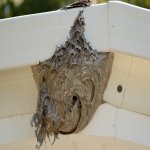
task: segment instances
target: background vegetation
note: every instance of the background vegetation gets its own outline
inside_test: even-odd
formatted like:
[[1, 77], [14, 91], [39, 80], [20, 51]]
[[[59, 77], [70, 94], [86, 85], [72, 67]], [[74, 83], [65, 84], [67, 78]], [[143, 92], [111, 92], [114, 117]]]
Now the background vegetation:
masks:
[[[132, 4], [138, 6], [145, 8], [150, 9], [150, 0], [119, 0], [121, 1]], [[100, 3], [103, 2], [107, 2], [110, 0], [97, 0], [99, 4]]]
[[[74, 0], [0, 0], [0, 19], [17, 16], [30, 14], [44, 12], [55, 10], [56, 10], [70, 3], [74, 2]], [[123, 1], [132, 4], [142, 7], [150, 9], [150, 0], [121, 0]], [[100, 3], [110, 1], [108, 0], [93, 0], [95, 4], [96, 3]]]

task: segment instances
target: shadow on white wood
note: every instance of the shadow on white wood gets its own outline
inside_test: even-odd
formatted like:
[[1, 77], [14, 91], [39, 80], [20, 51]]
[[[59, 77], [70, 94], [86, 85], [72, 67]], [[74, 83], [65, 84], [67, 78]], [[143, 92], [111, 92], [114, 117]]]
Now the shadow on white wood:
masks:
[[37, 100], [38, 93], [35, 81], [34, 80], [32, 72], [31, 67], [22, 67], [24, 68], [19, 68], [0, 72], [0, 118], [10, 117], [18, 115], [26, 114], [35, 112], [36, 108]]
[[143, 114], [150, 115], [150, 61], [139, 58], [133, 57], [133, 60], [129, 76], [127, 83], [125, 94], [123, 99], [122, 108], [130, 110], [137, 112], [139, 112]]
[[[128, 78], [131, 65], [132, 61], [132, 56], [125, 55], [117, 53], [114, 53], [114, 59], [112, 69], [111, 75], [109, 80], [108, 83], [107, 87], [104, 93], [104, 99], [105, 101], [118, 107], [121, 107], [122, 102], [125, 91]], [[117, 91], [117, 88], [120, 84], [122, 87], [122, 91], [120, 92]]]

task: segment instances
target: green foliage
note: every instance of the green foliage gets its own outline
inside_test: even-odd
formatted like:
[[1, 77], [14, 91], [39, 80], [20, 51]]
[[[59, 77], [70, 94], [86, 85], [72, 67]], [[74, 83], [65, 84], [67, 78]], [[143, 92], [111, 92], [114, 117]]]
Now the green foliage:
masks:
[[150, 0], [125, 0], [123, 1], [134, 5], [135, 5], [149, 9], [150, 9]]
[[5, 1], [7, 2], [1, 1], [0, 2], [0, 19], [14, 16], [18, 13], [16, 11], [16, 7], [15, 3], [10, 0]]
[[[129, 3], [135, 5], [149, 9], [150, 9], [150, 0], [119, 0], [121, 1]], [[98, 0], [98, 3], [104, 2], [108, 2], [110, 0]]]
[[70, 3], [74, 2], [74, 0], [23, 0], [21, 4], [17, 5], [13, 0], [0, 0], [0, 19], [4, 18], [17, 16], [30, 14], [44, 12], [56, 10]]
[[[5, 18], [17, 16], [30, 14], [44, 12], [56, 10], [62, 7], [75, 1], [76, 0], [20, 0], [21, 2], [20, 4], [16, 3], [16, 0], [0, 0], [0, 19]], [[150, 0], [122, 0], [122, 1], [135, 5], [146, 8], [150, 9]], [[107, 2], [110, 0], [97, 0], [98, 3]]]

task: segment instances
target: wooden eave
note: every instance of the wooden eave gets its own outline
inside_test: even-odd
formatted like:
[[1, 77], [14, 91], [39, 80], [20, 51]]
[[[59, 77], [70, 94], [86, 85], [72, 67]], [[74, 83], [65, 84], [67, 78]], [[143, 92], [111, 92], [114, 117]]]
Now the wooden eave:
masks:
[[[71, 149], [75, 149], [75, 145], [84, 146], [79, 142], [87, 143], [87, 150], [91, 140], [96, 143], [98, 149], [117, 150], [125, 146], [125, 150], [131, 149], [142, 150], [150, 150], [150, 134], [149, 130], [150, 124], [150, 54], [150, 11], [146, 9], [116, 1], [110, 1], [110, 2], [93, 6], [86, 8], [81, 8], [71, 9], [66, 11], [62, 10], [5, 19], [0, 20], [0, 105], [0, 133], [3, 138], [0, 138], [0, 149], [10, 148], [9, 143], [20, 141], [26, 146], [25, 140], [29, 140], [30, 148], [33, 147], [33, 138], [35, 141], [34, 129], [30, 127], [30, 120], [36, 108], [37, 90], [32, 74], [31, 65], [34, 65], [52, 56], [57, 46], [59, 46], [64, 43], [69, 35], [70, 28], [73, 24], [75, 18], [80, 10], [84, 10], [85, 25], [85, 36], [87, 40], [94, 49], [105, 52], [114, 52], [114, 59], [111, 76], [106, 90], [104, 94], [104, 100], [109, 102], [100, 106], [89, 125], [78, 135], [65, 136], [64, 140], [71, 144]], [[118, 85], [122, 85], [123, 91], [119, 94], [116, 89]], [[22, 150], [25, 147], [19, 148], [22, 146], [16, 144], [14, 147]]]

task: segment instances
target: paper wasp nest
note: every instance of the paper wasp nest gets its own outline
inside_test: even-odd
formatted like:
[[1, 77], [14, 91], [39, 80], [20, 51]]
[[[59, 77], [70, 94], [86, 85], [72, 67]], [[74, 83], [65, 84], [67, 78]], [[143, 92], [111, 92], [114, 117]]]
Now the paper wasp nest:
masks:
[[[57, 48], [54, 54], [51, 58], [39, 63], [36, 67], [33, 67], [34, 73], [35, 78], [38, 86], [38, 95], [37, 110], [32, 119], [30, 124], [34, 123], [37, 129], [36, 132], [37, 141], [40, 143], [39, 147], [41, 146], [46, 137], [51, 137], [49, 136], [54, 135], [54, 140], [57, 138], [58, 134], [66, 134], [77, 133], [81, 131], [89, 123], [93, 116], [97, 108], [102, 102], [103, 98], [103, 94], [107, 85], [108, 80], [111, 72], [112, 63], [113, 59], [113, 53], [108, 53], [98, 52], [92, 49], [90, 45], [86, 40], [84, 34], [84, 18], [82, 17], [83, 11], [80, 11], [70, 31], [70, 38], [62, 46]], [[39, 76], [36, 78], [37, 74]]]

